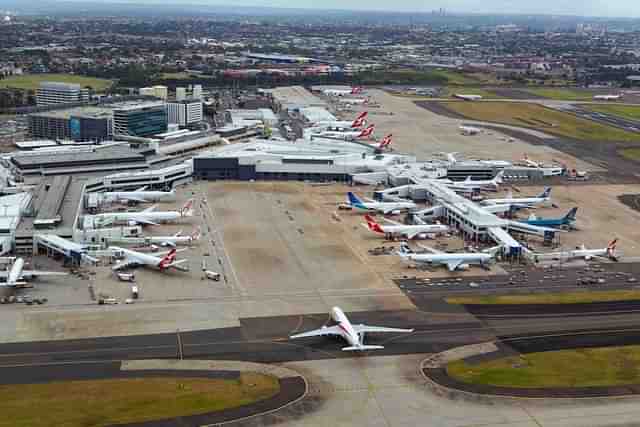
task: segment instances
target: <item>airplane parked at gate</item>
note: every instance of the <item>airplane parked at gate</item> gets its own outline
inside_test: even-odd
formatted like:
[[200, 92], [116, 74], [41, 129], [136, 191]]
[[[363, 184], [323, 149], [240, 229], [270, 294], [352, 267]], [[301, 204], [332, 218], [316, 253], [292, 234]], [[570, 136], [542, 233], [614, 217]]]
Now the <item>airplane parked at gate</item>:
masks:
[[532, 225], [545, 227], [558, 228], [575, 228], [576, 215], [578, 208], [574, 206], [565, 216], [558, 218], [537, 218], [533, 213], [529, 218], [525, 220], [520, 220], [520, 222]]
[[339, 139], [346, 141], [351, 141], [362, 138], [369, 138], [373, 133], [375, 129], [375, 125], [371, 123], [367, 128], [360, 130], [340, 132], [336, 131], [320, 131], [322, 132], [312, 134], [312, 137], [325, 137]]
[[202, 234], [200, 228], [189, 235], [183, 235], [181, 230], [172, 236], [153, 236], [131, 237], [123, 237], [121, 238], [109, 239], [110, 242], [115, 242], [127, 244], [151, 246], [159, 245], [165, 247], [175, 247], [179, 245], [191, 245], [198, 241]]
[[110, 249], [116, 252], [121, 252], [124, 256], [124, 261], [119, 262], [116, 266], [112, 267], [113, 271], [117, 271], [141, 266], [155, 268], [164, 271], [171, 269], [175, 269], [186, 272], [189, 269], [182, 264], [189, 262], [188, 259], [176, 260], [178, 250], [174, 248], [167, 252], [154, 255], [139, 252], [123, 248], [111, 246]]
[[368, 98], [343, 98], [339, 100], [340, 103], [350, 105], [365, 105], [369, 103], [370, 102]]
[[121, 191], [100, 193], [105, 200], [110, 202], [127, 203], [131, 202], [138, 203], [163, 202], [168, 202], [175, 201], [176, 197], [175, 190], [168, 191], [149, 191], [145, 190], [146, 186], [134, 191]]
[[64, 276], [69, 274], [65, 272], [42, 271], [38, 270], [25, 270], [24, 267], [25, 262], [23, 258], [16, 258], [11, 267], [8, 271], [0, 271], [0, 277], [5, 279], [5, 282], [0, 283], [0, 288], [3, 287], [15, 288], [25, 286], [27, 281], [38, 277], [39, 276]]
[[391, 225], [382, 225], [376, 222], [375, 219], [368, 215], [365, 215], [366, 224], [362, 224], [373, 232], [385, 235], [387, 237], [402, 237], [408, 239], [413, 239], [432, 234], [445, 233], [449, 231], [449, 227], [439, 224], [431, 224], [409, 225], [401, 224], [397, 222], [386, 219], [384, 220]]
[[523, 208], [532, 207], [551, 201], [550, 195], [551, 189], [550, 187], [546, 187], [543, 192], [539, 195], [535, 197], [523, 198], [514, 198], [509, 194], [507, 198], [499, 199], [486, 199], [479, 203], [482, 205], [507, 205], [507, 204]]
[[387, 202], [377, 202], [367, 198], [365, 202], [359, 198], [352, 192], [348, 192], [348, 202], [346, 206], [356, 209], [369, 212], [374, 211], [380, 212], [386, 215], [406, 210], [416, 209], [417, 205], [413, 202], [409, 201]]
[[388, 134], [383, 138], [382, 139], [376, 149], [383, 150], [387, 148], [391, 149], [390, 148], [392, 143], [392, 134]]
[[333, 307], [330, 313], [331, 319], [337, 323], [333, 326], [323, 326], [322, 328], [290, 336], [290, 339], [321, 336], [335, 336], [343, 338], [350, 345], [342, 348], [342, 351], [362, 351], [380, 349], [385, 347], [378, 345], [364, 345], [365, 334], [370, 333], [410, 333], [414, 331], [413, 329], [406, 329], [372, 326], [362, 324], [358, 325], [353, 325], [344, 313], [339, 307]]
[[466, 191], [474, 189], [488, 190], [492, 191], [496, 191], [503, 182], [504, 171], [500, 171], [495, 177], [490, 180], [472, 180], [469, 175], [464, 181], [439, 180], [437, 181], [442, 181], [446, 186], [456, 191]]
[[368, 112], [365, 111], [359, 114], [352, 122], [346, 121], [325, 121], [314, 123], [313, 127], [332, 129], [338, 128], [339, 129], [357, 129], [362, 127], [365, 125]]
[[400, 249], [397, 253], [404, 262], [412, 262], [417, 264], [438, 265], [444, 265], [452, 272], [458, 270], [463, 270], [468, 269], [471, 264], [476, 264], [486, 268], [498, 252], [502, 246], [493, 247], [477, 253], [447, 253], [431, 248], [424, 246], [420, 246], [432, 253], [417, 253], [413, 252], [407, 243], [403, 242]]
[[157, 225], [161, 222], [177, 221], [183, 218], [193, 216], [193, 199], [191, 199], [178, 211], [155, 211], [156, 205], [152, 206], [139, 212], [114, 212], [98, 214], [91, 216], [97, 224], [109, 224], [119, 222], [126, 222], [131, 224], [146, 225]]

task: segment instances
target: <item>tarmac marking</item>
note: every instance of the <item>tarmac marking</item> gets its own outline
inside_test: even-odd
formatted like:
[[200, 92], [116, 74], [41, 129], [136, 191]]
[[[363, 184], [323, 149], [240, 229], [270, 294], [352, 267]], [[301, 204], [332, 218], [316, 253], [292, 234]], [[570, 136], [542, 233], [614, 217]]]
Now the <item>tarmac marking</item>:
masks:
[[[115, 347], [92, 349], [39, 352], [9, 353], [0, 354], [0, 358], [44, 356], [71, 354], [78, 354], [127, 351], [173, 349], [177, 348], [175, 344], [165, 344], [167, 345], [145, 346]], [[397, 341], [410, 337], [429, 335], [464, 333], [476, 332], [480, 331], [492, 333], [492, 330], [499, 330], [503, 331], [521, 328], [524, 326], [531, 326], [531, 322], [524, 322], [520, 324], [509, 326], [492, 327], [488, 326], [431, 330], [427, 329], [415, 331], [409, 334], [400, 334], [390, 338], [384, 342]], [[247, 340], [215, 341], [192, 343], [185, 343], [183, 347], [201, 347], [227, 345], [271, 343], [282, 345], [286, 345], [307, 348], [307, 345], [293, 343], [286, 337], [275, 337], [269, 339]], [[562, 332], [539, 335], [529, 335], [522, 337], [511, 338], [500, 340], [506, 342], [531, 339], [564, 336], [598, 334], [622, 332], [640, 332], [640, 327], [633, 327], [627, 328], [624, 327], [593, 331]], [[324, 351], [319, 349], [312, 349], [315, 351]], [[561, 323], [566, 326], [566, 322]]]

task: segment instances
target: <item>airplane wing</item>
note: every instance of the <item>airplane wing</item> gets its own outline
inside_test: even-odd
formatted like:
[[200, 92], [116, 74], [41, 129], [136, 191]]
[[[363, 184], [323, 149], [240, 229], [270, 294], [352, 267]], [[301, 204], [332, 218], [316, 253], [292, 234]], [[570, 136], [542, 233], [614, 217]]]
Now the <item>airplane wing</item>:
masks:
[[399, 210], [396, 208], [381, 208], [380, 211], [385, 215], [391, 214], [393, 212]]
[[425, 225], [428, 223], [422, 219], [417, 215], [413, 215], [414, 224], [415, 223], [419, 225]]
[[122, 197], [121, 199], [128, 201], [131, 201], [141, 203], [145, 203], [146, 201], [146, 199], [138, 197]]
[[[154, 255], [156, 256], [160, 258], [161, 258], [169, 254], [173, 249], [172, 250], [160, 252], [158, 252]], [[177, 253], [183, 252], [189, 250], [188, 248], [181, 248], [174, 251]]]
[[139, 192], [144, 191], [146, 190], [148, 186], [144, 185], [146, 186], [143, 186], [135, 190], [135, 192]]
[[65, 272], [44, 271], [34, 270], [33, 270], [22, 270], [21, 278], [28, 279], [29, 279], [36, 276], [65, 276], [69, 274]]
[[289, 338], [292, 339], [320, 336], [332, 335], [335, 336], [342, 336], [342, 330], [337, 326], [326, 327], [290, 336]]
[[129, 259], [127, 259], [127, 260], [117, 264], [113, 267], [112, 268], [113, 271], [118, 271], [135, 267], [139, 266], [141, 264], [137, 261]]
[[414, 329], [405, 329], [384, 327], [365, 325], [353, 325], [354, 330], [358, 333], [410, 333], [414, 331]]
[[421, 233], [428, 233], [423, 230], [422, 231], [418, 230], [416, 231], [414, 231], [405, 233], [407, 239], [411, 240]]
[[417, 245], [424, 249], [428, 251], [433, 254], [442, 254], [443, 252], [431, 247], [425, 245], [419, 244]]
[[185, 259], [181, 259], [183, 260], [174, 261], [173, 263], [166, 265], [166, 268], [174, 268], [181, 271], [188, 271], [188, 268], [182, 265], [183, 264], [189, 260]]
[[461, 263], [462, 265], [462, 260], [458, 259], [456, 260], [450, 260], [446, 262], [446, 264], [450, 272], [451, 271], [452, 272], [456, 270]]
[[387, 218], [383, 218], [384, 221], [390, 224], [395, 225], [404, 225], [400, 223]]
[[153, 205], [147, 208], [140, 212], [148, 213], [153, 212], [157, 207], [157, 205]]
[[131, 217], [131, 220], [136, 222], [140, 224], [147, 225], [151, 225], [155, 226], [160, 225], [157, 223], [143, 218], [137, 217]]

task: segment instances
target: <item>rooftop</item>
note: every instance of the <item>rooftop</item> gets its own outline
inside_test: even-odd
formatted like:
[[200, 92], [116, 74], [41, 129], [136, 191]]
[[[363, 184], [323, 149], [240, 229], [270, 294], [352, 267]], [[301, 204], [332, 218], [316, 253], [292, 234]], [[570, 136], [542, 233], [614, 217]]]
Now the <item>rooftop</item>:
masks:
[[31, 114], [31, 116], [38, 117], [43, 117], [65, 119], [69, 119], [72, 117], [103, 118], [108, 118], [112, 116], [112, 108], [107, 107], [89, 106], [84, 106], [75, 108], [59, 110], [55, 110], [44, 112]]

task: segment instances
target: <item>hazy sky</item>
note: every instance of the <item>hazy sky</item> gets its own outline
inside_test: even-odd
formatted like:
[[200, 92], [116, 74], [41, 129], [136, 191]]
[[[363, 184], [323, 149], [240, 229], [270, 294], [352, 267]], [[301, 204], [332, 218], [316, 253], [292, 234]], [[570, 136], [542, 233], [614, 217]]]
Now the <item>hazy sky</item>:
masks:
[[[299, 8], [342, 9], [363, 10], [428, 11], [441, 8], [454, 12], [485, 13], [554, 14], [588, 16], [619, 17], [640, 17], [640, 0], [499, 0], [321, 0], [229, 0], [229, 2], [221, 0], [170, 0], [161, 2], [166, 4], [173, 3], [220, 5], [257, 6]], [[123, 0], [131, 2], [160, 2], [157, 0]]]

